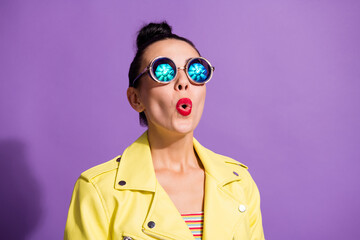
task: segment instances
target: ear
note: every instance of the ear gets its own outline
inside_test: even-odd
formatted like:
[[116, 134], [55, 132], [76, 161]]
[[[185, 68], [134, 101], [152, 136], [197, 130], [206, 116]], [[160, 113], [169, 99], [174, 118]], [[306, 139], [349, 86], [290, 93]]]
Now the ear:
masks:
[[145, 109], [145, 108], [141, 102], [141, 101], [138, 89], [132, 88], [134, 87], [129, 87], [127, 90], [127, 97], [130, 104], [135, 111], [139, 112], [139, 113], [144, 111]]

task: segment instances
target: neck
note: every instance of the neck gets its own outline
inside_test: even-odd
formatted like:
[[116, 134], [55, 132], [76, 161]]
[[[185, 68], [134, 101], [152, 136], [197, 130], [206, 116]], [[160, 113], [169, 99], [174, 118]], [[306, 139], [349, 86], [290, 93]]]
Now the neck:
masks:
[[151, 150], [151, 153], [155, 171], [164, 169], [172, 171], [179, 173], [187, 171], [190, 168], [199, 168], [199, 163], [193, 148], [193, 131], [186, 134], [167, 133], [154, 128], [148, 128], [148, 138]]

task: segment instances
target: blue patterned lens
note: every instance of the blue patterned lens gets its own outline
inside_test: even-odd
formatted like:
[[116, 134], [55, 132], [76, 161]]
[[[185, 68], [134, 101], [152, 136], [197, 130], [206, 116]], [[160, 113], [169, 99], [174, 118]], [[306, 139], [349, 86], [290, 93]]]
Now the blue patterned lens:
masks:
[[200, 83], [206, 81], [209, 76], [208, 71], [204, 65], [200, 63], [194, 63], [190, 65], [188, 71], [189, 76], [195, 81]]
[[156, 78], [160, 81], [164, 82], [168, 82], [172, 80], [173, 79], [175, 75], [175, 71], [174, 70], [171, 66], [171, 65], [167, 63], [162, 63], [164, 64], [159, 64], [156, 68], [154, 73]]

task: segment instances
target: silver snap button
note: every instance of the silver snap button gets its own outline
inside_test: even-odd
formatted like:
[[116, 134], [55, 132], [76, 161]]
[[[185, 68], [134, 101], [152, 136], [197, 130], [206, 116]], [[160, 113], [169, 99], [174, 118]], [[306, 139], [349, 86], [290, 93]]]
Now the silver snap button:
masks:
[[246, 209], [245, 205], [241, 205], [243, 204], [239, 205], [239, 211], [243, 213], [244, 211], [245, 213]]
[[124, 235], [123, 240], [133, 240], [133, 238], [126, 236], [125, 237]]

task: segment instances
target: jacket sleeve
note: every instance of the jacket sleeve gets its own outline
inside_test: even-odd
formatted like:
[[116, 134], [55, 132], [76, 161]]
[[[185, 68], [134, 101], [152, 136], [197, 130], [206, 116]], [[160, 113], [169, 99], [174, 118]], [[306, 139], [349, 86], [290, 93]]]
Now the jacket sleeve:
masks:
[[92, 182], [80, 177], [77, 181], [74, 188], [70, 205], [65, 229], [64, 240], [80, 240], [84, 239], [88, 240], [103, 239], [108, 239], [108, 229], [109, 223], [107, 214], [102, 201], [101, 196]]
[[249, 212], [249, 220], [250, 226], [251, 240], [265, 240], [264, 235], [262, 223], [262, 219], [260, 207], [260, 194], [258, 189], [254, 181], [248, 172], [246, 171], [249, 177], [247, 196], [248, 200]]

